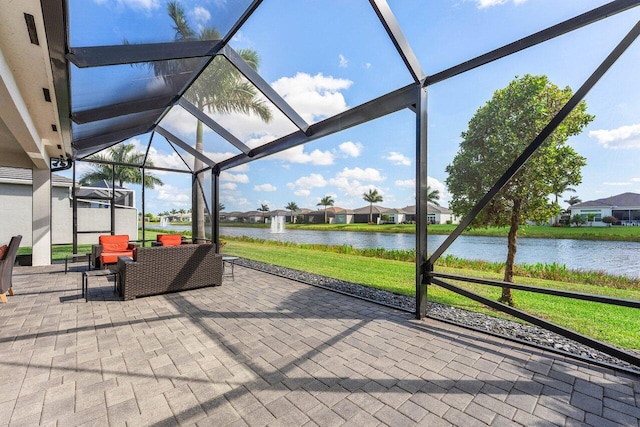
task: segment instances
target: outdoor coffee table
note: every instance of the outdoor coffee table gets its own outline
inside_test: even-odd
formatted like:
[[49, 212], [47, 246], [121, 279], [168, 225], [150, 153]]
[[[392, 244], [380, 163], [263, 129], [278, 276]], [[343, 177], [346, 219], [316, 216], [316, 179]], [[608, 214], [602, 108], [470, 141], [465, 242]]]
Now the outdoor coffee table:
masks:
[[70, 254], [66, 255], [65, 260], [65, 274], [67, 274], [68, 270], [68, 263], [70, 262], [74, 262], [83, 260], [85, 259], [85, 257], [88, 262], [88, 270], [92, 269], [91, 268], [91, 253], [86, 253], [82, 254]]
[[107, 269], [97, 270], [84, 271], [82, 279], [82, 295], [85, 299], [85, 302], [88, 302], [88, 282], [90, 277], [98, 277], [113, 276], [115, 280], [114, 285], [114, 292], [118, 291], [117, 290], [118, 284], [118, 272], [117, 268], [111, 268]]
[[[240, 258], [239, 257], [231, 256], [223, 256], [223, 277], [228, 276], [226, 277], [230, 276], [234, 281], [235, 279], [234, 275], [234, 271], [235, 261]], [[225, 273], [225, 268], [227, 264], [230, 265], [231, 273]]]

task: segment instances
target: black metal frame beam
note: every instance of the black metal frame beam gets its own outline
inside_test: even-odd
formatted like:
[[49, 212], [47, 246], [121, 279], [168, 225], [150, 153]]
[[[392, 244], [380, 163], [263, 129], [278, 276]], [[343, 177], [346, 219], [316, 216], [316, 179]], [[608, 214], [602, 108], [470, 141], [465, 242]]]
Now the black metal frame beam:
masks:
[[388, 4], [386, 0], [370, 0], [370, 3], [381, 22], [391, 40], [405, 64], [412, 77], [416, 83], [421, 82], [425, 79], [425, 74], [418, 60], [410, 46], [402, 30]]
[[549, 288], [545, 288], [487, 279], [464, 276], [460, 275], [436, 272], [429, 273], [431, 277], [448, 279], [465, 282], [497, 287], [507, 287], [513, 289], [542, 294], [562, 297], [599, 303], [640, 309], [640, 301], [630, 300], [606, 296]]
[[109, 119], [126, 115], [155, 110], [163, 110], [174, 103], [176, 96], [171, 95], [157, 97], [114, 104], [102, 107], [87, 110], [79, 111], [71, 113], [71, 120], [77, 124], [84, 124], [102, 120]]
[[298, 131], [280, 138], [263, 146], [252, 149], [249, 155], [239, 155], [219, 163], [220, 170], [226, 170], [254, 160], [268, 156], [285, 150], [332, 134], [403, 109], [416, 104], [419, 96], [419, 86], [412, 84], [327, 119], [311, 125], [306, 133]]
[[88, 163], [102, 164], [109, 165], [113, 164], [117, 166], [122, 166], [136, 168], [143, 168], [146, 170], [154, 170], [168, 172], [185, 173], [192, 174], [193, 172], [189, 170], [181, 170], [161, 167], [141, 165], [137, 164], [133, 164], [117, 162], [93, 160], [86, 157], [84, 158], [76, 160]]
[[216, 167], [216, 162], [210, 159], [202, 153], [198, 151], [193, 147], [169, 131], [165, 129], [160, 126], [156, 126], [155, 131], [156, 132], [164, 137], [169, 141], [177, 145], [184, 150], [196, 158], [200, 160], [204, 163], [212, 167]]
[[462, 63], [450, 68], [426, 77], [424, 84], [426, 86], [434, 84], [481, 66], [539, 44], [593, 23], [629, 9], [640, 5], [640, 1], [636, 0], [617, 0], [572, 18], [494, 50]]
[[303, 118], [251, 67], [244, 60], [240, 55], [227, 45], [221, 52], [238, 70], [242, 74], [272, 103], [292, 122], [303, 132], [307, 132], [309, 126]]
[[480, 201], [473, 207], [471, 211], [437, 249], [429, 259], [429, 264], [433, 265], [437, 260], [481, 211], [511, 179], [537, 150], [545, 140], [562, 122], [586, 95], [598, 81], [610, 68], [622, 54], [636, 39], [640, 33], [640, 22], [638, 22], [581, 86], [550, 122], [530, 144]]
[[415, 317], [420, 320], [426, 316], [427, 308], [427, 285], [430, 279], [428, 273], [427, 220], [427, 199], [428, 173], [427, 169], [428, 161], [428, 115], [427, 88], [420, 88], [420, 94], [419, 101], [416, 106], [416, 185], [415, 189], [416, 209], [416, 260], [415, 295], [416, 299], [415, 308]]
[[247, 155], [250, 151], [250, 148], [206, 114], [184, 98], [179, 98], [178, 104], [192, 115], [235, 147]]
[[254, 0], [245, 10], [244, 12], [228, 32], [222, 39], [223, 44], [226, 45], [234, 36], [240, 29], [245, 22], [246, 22], [259, 6], [262, 2], [262, 0]]
[[172, 60], [190, 58], [205, 57], [217, 54], [222, 45], [221, 40], [198, 40], [196, 41], [189, 41], [158, 43], [138, 44], [128, 44], [104, 46], [76, 47], [70, 48], [66, 56], [68, 60], [79, 68], [86, 68], [119, 65], [127, 65], [137, 63]]
[[537, 317], [523, 311], [509, 306], [446, 282], [438, 278], [433, 277], [431, 282], [455, 293], [459, 294], [497, 310], [508, 314], [550, 331], [561, 335], [582, 344], [616, 357], [621, 360], [635, 365], [640, 367], [640, 358], [632, 354], [602, 342]]
[[76, 140], [73, 144], [74, 148], [78, 153], [78, 157], [84, 157], [95, 153], [123, 141], [131, 137], [149, 132], [150, 130], [148, 125], [141, 125], [135, 127], [121, 130], [107, 134]]

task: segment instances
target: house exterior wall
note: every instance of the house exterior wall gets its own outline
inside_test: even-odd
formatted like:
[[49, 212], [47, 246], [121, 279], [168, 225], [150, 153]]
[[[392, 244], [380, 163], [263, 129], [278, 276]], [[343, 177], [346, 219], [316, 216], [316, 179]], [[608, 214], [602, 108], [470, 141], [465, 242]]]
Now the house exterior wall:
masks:
[[27, 186], [19, 184], [10, 184], [9, 183], [1, 185], [0, 196], [0, 206], [3, 206], [4, 212], [3, 219], [0, 223], [0, 245], [4, 244], [8, 244], [12, 236], [20, 234], [22, 236], [21, 246], [32, 246], [32, 209], [31, 186]]
[[594, 207], [592, 208], [586, 207], [582, 208], [571, 208], [571, 217], [578, 214], [582, 216], [587, 220], [589, 215], [594, 214], [595, 216], [594, 221], [587, 223], [587, 225], [596, 226], [605, 226], [609, 225], [604, 223], [600, 220], [606, 216], [612, 216], [612, 209], [609, 207]]
[[[31, 185], [6, 183], [1, 183], [0, 188], [0, 206], [8, 207], [4, 220], [0, 222], [0, 245], [9, 242], [11, 236], [19, 234], [23, 236], [20, 246], [33, 246], [32, 233], [32, 218], [33, 214]], [[70, 188], [65, 186], [58, 186], [54, 185], [51, 189], [51, 244], [71, 244], [73, 240], [73, 208], [70, 199]], [[110, 230], [110, 208], [78, 208], [78, 230]], [[128, 234], [131, 240], [137, 240], [137, 208], [129, 209], [116, 209], [116, 234]], [[78, 244], [86, 244], [97, 243], [99, 235], [104, 233], [78, 234]]]

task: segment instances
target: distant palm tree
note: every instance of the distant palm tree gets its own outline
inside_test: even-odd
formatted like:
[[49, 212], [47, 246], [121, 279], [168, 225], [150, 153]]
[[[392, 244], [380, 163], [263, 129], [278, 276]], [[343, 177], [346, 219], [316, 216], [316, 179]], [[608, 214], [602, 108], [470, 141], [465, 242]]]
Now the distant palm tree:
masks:
[[[117, 165], [112, 166], [109, 164], [93, 164], [92, 170], [83, 175], [79, 181], [80, 185], [89, 185], [105, 179], [108, 183], [112, 181], [112, 176], [115, 176], [115, 180], [121, 188], [125, 183], [138, 184], [142, 184], [141, 174], [139, 168]], [[97, 160], [103, 162], [112, 162], [126, 164], [142, 165], [145, 154], [134, 150], [134, 144], [118, 144], [107, 149], [106, 153], [93, 155], [87, 160]], [[163, 181], [148, 173], [145, 173], [145, 187], [152, 189], [157, 185], [163, 186]], [[153, 166], [153, 163], [147, 158], [145, 166]]]
[[327, 206], [333, 206], [335, 202], [334, 201], [331, 197], [332, 196], [326, 195], [328, 196], [323, 197], [320, 201], [316, 206], [324, 206], [324, 211], [325, 217], [324, 222], [326, 223], [328, 222], [327, 215]]
[[223, 211], [225, 209], [225, 205], [223, 203], [219, 202], [218, 205], [218, 207], [219, 211]]
[[571, 206], [582, 202], [582, 200], [577, 196], [572, 196], [568, 199], [565, 199], [564, 202], [565, 202]]
[[436, 189], [432, 190], [430, 186], [427, 186], [427, 195], [426, 193], [427, 198], [427, 202], [429, 202], [437, 206], [440, 206], [438, 201], [440, 198], [440, 194], [439, 190]]
[[268, 205], [263, 203], [260, 208], [256, 209], [259, 211], [263, 213], [263, 221], [264, 219], [264, 213], [269, 212], [269, 210], [270, 210]]
[[[203, 71], [184, 96], [200, 110], [225, 114], [236, 112], [247, 114], [253, 113], [265, 122], [271, 121], [272, 115], [269, 106], [258, 96], [258, 92], [229, 61], [221, 57], [216, 57], [208, 67]], [[212, 40], [217, 40], [221, 38], [220, 34], [214, 27], [202, 28], [198, 34], [189, 24], [183, 6], [176, 1], [170, 1], [167, 5], [168, 15], [174, 21], [175, 41]], [[149, 64], [157, 76], [164, 78], [184, 73], [190, 72], [193, 64], [192, 60], [175, 60], [173, 61], [156, 61]], [[194, 203], [198, 212], [197, 219], [197, 237], [205, 237], [204, 218], [204, 199], [202, 193], [198, 191]], [[242, 49], [237, 52], [251, 68], [257, 71], [259, 64], [259, 57], [255, 51], [248, 49]], [[196, 139], [196, 151], [203, 153], [203, 123], [197, 120]], [[194, 171], [203, 169], [203, 162], [196, 158], [194, 162]], [[169, 77], [166, 82], [171, 83]]]
[[378, 193], [377, 189], [369, 189], [369, 191], [365, 193], [363, 193], [363, 199], [368, 202], [370, 203], [369, 222], [370, 223], [372, 223], [372, 209], [373, 203], [378, 203], [383, 201], [383, 196]]
[[295, 222], [294, 213], [295, 211], [299, 210], [299, 209], [298, 205], [294, 202], [290, 202], [286, 205], [285, 209], [289, 210], [291, 213], [291, 221], [289, 222], [293, 223]]

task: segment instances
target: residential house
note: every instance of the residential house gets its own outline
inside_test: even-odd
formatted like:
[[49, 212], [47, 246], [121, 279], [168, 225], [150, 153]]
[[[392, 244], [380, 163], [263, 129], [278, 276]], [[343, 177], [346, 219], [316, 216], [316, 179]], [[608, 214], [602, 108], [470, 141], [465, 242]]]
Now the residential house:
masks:
[[640, 226], [640, 194], [628, 192], [605, 198], [579, 203], [570, 207], [571, 215], [572, 219], [576, 215], [580, 215], [593, 226], [607, 226], [607, 223], [602, 222], [602, 218], [609, 216], [615, 217], [617, 221], [615, 225], [630, 226]]

